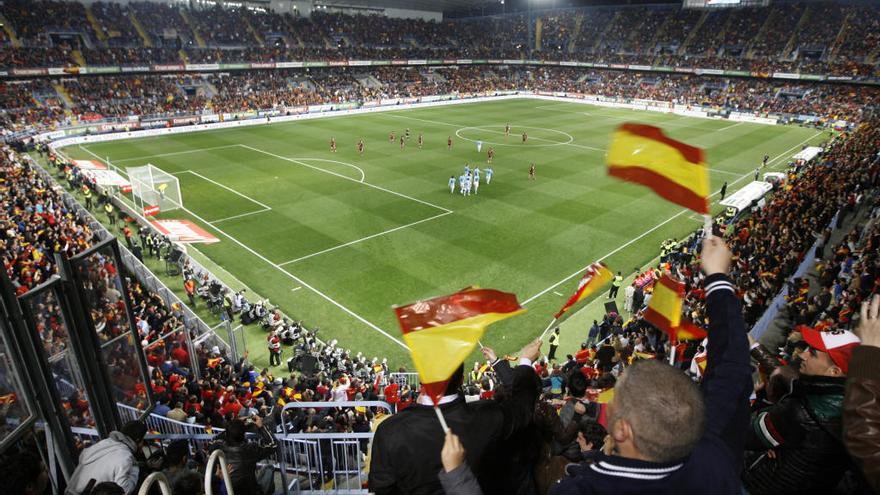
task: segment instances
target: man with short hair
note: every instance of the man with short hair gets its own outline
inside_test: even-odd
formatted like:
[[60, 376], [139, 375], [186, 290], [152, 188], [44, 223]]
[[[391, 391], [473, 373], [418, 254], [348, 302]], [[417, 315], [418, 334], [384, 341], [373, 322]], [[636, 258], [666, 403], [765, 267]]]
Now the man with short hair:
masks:
[[777, 403], [752, 415], [752, 427], [747, 433], [747, 448], [751, 451], [743, 477], [744, 485], [751, 495], [778, 493], [832, 493], [851, 463], [842, 440], [842, 405], [849, 362], [855, 348], [859, 346], [860, 340], [854, 333], [846, 330], [821, 331], [805, 326], [797, 327], [809, 347], [800, 354], [800, 377], [793, 381], [791, 392], [779, 399]]
[[247, 426], [244, 421], [237, 419], [229, 423], [226, 431], [217, 436], [218, 441], [209, 446], [210, 451], [219, 449], [223, 451], [230, 469], [230, 476], [235, 494], [256, 495], [262, 492], [257, 480], [256, 472], [257, 462], [270, 456], [277, 450], [274, 438], [264, 425], [261, 416], [253, 417], [253, 424], [258, 431], [260, 438], [258, 443], [247, 442], [245, 436]]
[[627, 368], [615, 387], [615, 396], [607, 405], [608, 440], [604, 446], [605, 452], [596, 455], [595, 462], [575, 477], [567, 478], [551, 490], [551, 495], [588, 494], [718, 494], [741, 495], [742, 489], [739, 474], [742, 467], [742, 433], [748, 425], [748, 398], [752, 388], [748, 349], [740, 303], [735, 294], [733, 285], [727, 275], [732, 255], [721, 239], [713, 236], [703, 241], [702, 266], [706, 276], [704, 287], [709, 322], [709, 363], [701, 394], [696, 384], [680, 371], [660, 361], [642, 360]]
[[120, 431], [114, 431], [105, 439], [82, 451], [77, 468], [71, 476], [66, 491], [66, 495], [81, 495], [93, 479], [97, 484], [104, 482], [113, 482], [120, 486], [126, 494], [134, 493], [139, 477], [139, 470], [136, 457], [143, 447], [143, 440], [147, 431], [146, 425], [138, 421], [132, 421], [125, 424]]

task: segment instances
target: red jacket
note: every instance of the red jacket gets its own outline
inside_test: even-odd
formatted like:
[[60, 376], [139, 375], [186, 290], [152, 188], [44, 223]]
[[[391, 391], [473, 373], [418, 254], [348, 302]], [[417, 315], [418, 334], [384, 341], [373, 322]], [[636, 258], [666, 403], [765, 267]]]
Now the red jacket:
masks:
[[385, 401], [390, 404], [397, 404], [399, 401], [399, 385], [396, 383], [392, 383], [385, 387], [384, 390]]

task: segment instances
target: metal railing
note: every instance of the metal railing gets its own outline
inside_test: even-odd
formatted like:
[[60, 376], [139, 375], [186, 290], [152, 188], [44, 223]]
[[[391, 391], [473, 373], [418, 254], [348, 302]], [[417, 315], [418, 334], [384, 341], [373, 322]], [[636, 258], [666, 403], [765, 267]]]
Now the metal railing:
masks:
[[222, 474], [222, 478], [225, 485], [227, 495], [234, 495], [234, 491], [225, 457], [225, 455], [222, 450], [218, 449], [211, 454], [207, 462], [204, 483], [204, 490], [206, 495], [213, 495], [213, 482], [212, 474], [214, 471], [214, 465], [219, 461], [220, 470]]
[[420, 387], [420, 379], [418, 373], [414, 372], [395, 372], [389, 374], [389, 379], [393, 379], [396, 384], [402, 385], [406, 384], [412, 389], [417, 391]]
[[285, 493], [293, 491], [320, 494], [326, 493], [343, 494], [366, 494], [368, 447], [374, 432], [354, 433], [289, 433], [291, 429], [287, 420], [290, 411], [298, 409], [372, 408], [382, 410], [389, 415], [394, 411], [388, 403], [380, 401], [342, 401], [340, 402], [303, 402], [286, 404], [281, 413], [283, 433], [276, 435], [279, 450], [277, 460]]
[[148, 495], [153, 484], [158, 483], [158, 485], [162, 495], [172, 495], [171, 487], [167, 478], [163, 472], [159, 471], [151, 474], [145, 479], [137, 495]]

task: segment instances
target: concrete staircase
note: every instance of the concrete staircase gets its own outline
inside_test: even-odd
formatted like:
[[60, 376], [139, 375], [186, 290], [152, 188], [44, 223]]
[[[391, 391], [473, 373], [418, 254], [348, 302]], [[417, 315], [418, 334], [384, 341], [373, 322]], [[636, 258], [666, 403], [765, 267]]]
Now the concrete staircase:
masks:
[[138, 34], [140, 36], [145, 47], [151, 48], [153, 45], [152, 39], [142, 24], [139, 20], [135, 15], [133, 11], [129, 11], [129, 18], [131, 22]]
[[680, 56], [685, 54], [687, 46], [692, 42], [696, 35], [702, 27], [709, 15], [709, 10], [703, 12], [694, 27], [677, 50], [676, 54]]
[[265, 41], [262, 35], [255, 29], [250, 21], [247, 16], [241, 16], [248, 30], [259, 45], [261, 47], [265, 47]]
[[66, 108], [71, 108], [74, 106], [73, 101], [71, 97], [62, 84], [58, 83], [53, 83], [52, 86], [56, 92]]
[[610, 30], [616, 23], [616, 20], [623, 14], [619, 11], [615, 13], [613, 18], [608, 22], [600, 35], [596, 39], [591, 48], [595, 50], [598, 48], [602, 41]]
[[659, 38], [662, 33], [666, 30], [668, 25], [672, 20], [672, 16], [666, 16], [663, 22], [655, 31], [650, 41], [645, 50], [645, 53], [651, 54], [656, 46]]
[[873, 49], [868, 55], [865, 59], [865, 63], [872, 64], [876, 62], [880, 56], [880, 46], [878, 46]]
[[2, 22], [3, 28], [9, 40], [13, 47], [18, 48], [22, 46], [21, 42], [18, 38], [10, 22], [0, 12], [0, 22]]
[[88, 64], [87, 63], [81, 51], [79, 50], [72, 50], [71, 55], [76, 62], [79, 66], [84, 67]]
[[749, 44], [747, 49], [745, 58], [749, 59], [753, 58], [754, 54], [754, 50], [752, 47], [755, 41], [762, 40], [767, 32], [775, 27], [775, 20], [772, 11], [770, 15], [768, 15], [758, 32]]
[[181, 17], [184, 22], [191, 30], [194, 36], [194, 40], [199, 48], [205, 48], [208, 46], [192, 21], [187, 10], [188, 9], [180, 8], [179, 11]]
[[788, 60], [789, 56], [796, 47], [798, 40], [798, 34], [809, 20], [812, 14], [812, 8], [809, 4], [804, 10], [798, 22], [792, 32], [792, 34], [785, 46], [782, 52], [779, 56], [784, 59]]
[[106, 41], [106, 36], [99, 21], [98, 21], [91, 8], [88, 4], [84, 4], [85, 11], [87, 19], [94, 31], [98, 40], [102, 42]]
[[843, 21], [840, 29], [834, 40], [829, 48], [826, 58], [827, 62], [832, 62], [836, 59], [837, 53], [845, 38], [847, 33], [847, 29], [849, 24], [855, 16], [855, 11], [851, 11]]
[[567, 53], [571, 54], [576, 51], [576, 41], [578, 38], [582, 29], [584, 18], [583, 14], [578, 14], [575, 20], [575, 25], [570, 36], [569, 42], [567, 48]]

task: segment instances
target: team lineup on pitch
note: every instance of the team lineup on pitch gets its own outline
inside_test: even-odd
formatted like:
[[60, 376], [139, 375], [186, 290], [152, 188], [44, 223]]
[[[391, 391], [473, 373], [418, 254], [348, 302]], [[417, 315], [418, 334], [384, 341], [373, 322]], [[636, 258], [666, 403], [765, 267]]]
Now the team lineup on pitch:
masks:
[[[478, 285], [516, 293], [530, 312], [495, 325], [484, 340], [502, 352], [511, 352], [539, 333], [560, 302], [581, 267], [602, 259], [617, 272], [650, 262], [662, 237], [682, 236], [700, 226], [686, 212], [636, 187], [605, 177], [604, 156], [609, 134], [624, 121], [641, 121], [662, 127], [677, 139], [704, 147], [709, 151], [713, 192], [725, 181], [733, 188], [749, 178], [763, 155], [775, 157], [770, 165], [781, 165], [802, 146], [821, 138], [815, 130], [788, 126], [770, 126], [593, 107], [572, 103], [522, 99], [332, 118], [72, 147], [64, 150], [70, 157], [106, 160], [118, 166], [153, 165], [179, 179], [185, 208], [160, 214], [161, 218], [185, 218], [216, 234], [221, 243], [193, 247], [238, 279], [226, 281], [233, 287], [244, 284], [294, 318], [322, 328], [322, 338], [334, 338], [347, 347], [403, 364], [409, 364], [390, 306]], [[247, 328], [257, 360], [265, 337], [260, 328]], [[562, 337], [573, 343], [584, 339], [574, 331]], [[469, 194], [476, 200], [460, 201]]]

